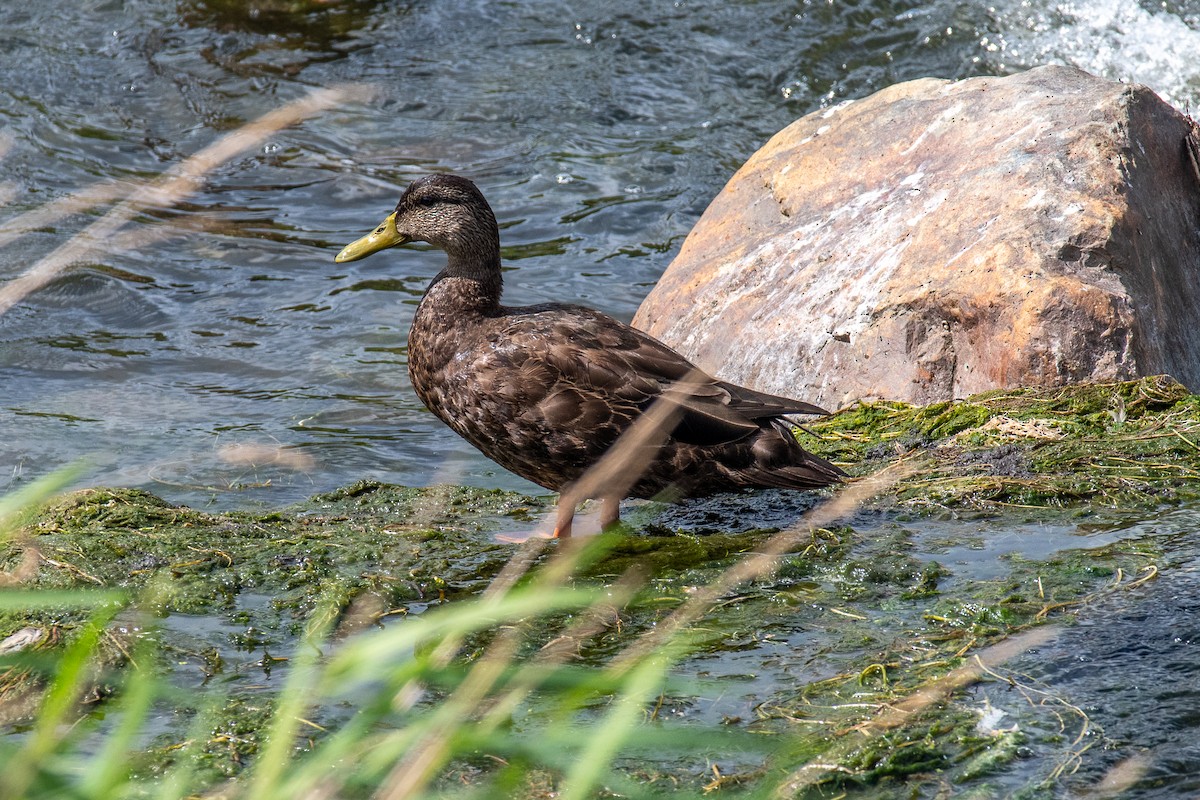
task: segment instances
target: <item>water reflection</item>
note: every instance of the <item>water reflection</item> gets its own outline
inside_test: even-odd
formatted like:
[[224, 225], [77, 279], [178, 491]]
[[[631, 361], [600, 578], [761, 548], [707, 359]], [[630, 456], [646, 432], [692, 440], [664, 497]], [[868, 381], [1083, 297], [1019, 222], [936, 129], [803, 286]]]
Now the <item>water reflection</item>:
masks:
[[191, 27], [203, 27], [224, 35], [204, 48], [204, 57], [222, 68], [241, 75], [298, 75], [307, 66], [318, 61], [345, 57], [357, 35], [375, 25], [377, 16], [383, 14], [399, 19], [407, 12], [404, 7], [394, 3], [383, 4], [377, 0], [190, 0], [179, 5], [179, 12], [182, 23]]

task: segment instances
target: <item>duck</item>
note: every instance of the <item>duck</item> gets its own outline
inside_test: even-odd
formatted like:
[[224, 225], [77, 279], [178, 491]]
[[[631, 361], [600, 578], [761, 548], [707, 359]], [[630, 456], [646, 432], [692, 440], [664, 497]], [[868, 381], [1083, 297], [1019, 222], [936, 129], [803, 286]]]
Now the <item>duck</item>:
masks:
[[[550, 303], [516, 307], [503, 305], [500, 236], [495, 215], [479, 188], [466, 177], [436, 172], [416, 179], [403, 191], [394, 210], [370, 233], [342, 248], [335, 262], [352, 262], [393, 247], [421, 241], [444, 252], [448, 261], [428, 286], [416, 310], [408, 336], [408, 370], [413, 389], [423, 404], [449, 427], [501, 467], [560, 495], [552, 538], [569, 538], [578, 502], [588, 498], [601, 501], [600, 524], [605, 530], [620, 521], [620, 502], [627, 497], [678, 500], [749, 489], [812, 490], [838, 483], [847, 475], [840, 467], [803, 449], [789, 415], [826, 415], [827, 411], [806, 402], [769, 394], [714, 378], [659, 339], [598, 311], [581, 305]], [[586, 476], [660, 402], [666, 404], [655, 442], [647, 440], [604, 481], [586, 481]]]

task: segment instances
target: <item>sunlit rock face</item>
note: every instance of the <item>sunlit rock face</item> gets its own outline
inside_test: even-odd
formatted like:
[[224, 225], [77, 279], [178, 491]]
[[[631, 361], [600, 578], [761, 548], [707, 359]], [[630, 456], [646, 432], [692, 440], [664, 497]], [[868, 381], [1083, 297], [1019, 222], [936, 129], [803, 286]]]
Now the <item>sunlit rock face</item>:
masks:
[[857, 399], [886, 398], [927, 404], [1006, 386], [1043, 386], [1167, 373], [1200, 390], [1200, 171], [1188, 143], [1195, 126], [1144, 86], [1118, 84], [1066, 67], [1042, 67], [1017, 76], [950, 81], [926, 79], [899, 84], [867, 98], [806, 116], [777, 134], [741, 168], [708, 208], [633, 321], [719, 376], [755, 388], [835, 407]]

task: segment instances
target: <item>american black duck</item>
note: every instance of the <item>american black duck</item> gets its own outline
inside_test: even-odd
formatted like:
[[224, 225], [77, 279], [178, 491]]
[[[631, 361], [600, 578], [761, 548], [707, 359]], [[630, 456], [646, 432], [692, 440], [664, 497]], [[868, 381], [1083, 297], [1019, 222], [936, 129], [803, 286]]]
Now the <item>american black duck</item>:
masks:
[[615, 319], [585, 307], [554, 303], [510, 308], [500, 304], [502, 284], [499, 233], [494, 214], [476, 185], [461, 176], [439, 174], [419, 178], [403, 193], [395, 209], [373, 232], [342, 249], [335, 261], [347, 263], [394, 246], [422, 240], [446, 252], [449, 262], [430, 284], [416, 312], [409, 335], [408, 359], [411, 382], [421, 401], [456, 432], [503, 467], [550, 490], [562, 492], [554, 536], [569, 537], [576, 504], [572, 486], [656, 400], [666, 395], [674, 410], [662, 445], [624, 469], [640, 471], [588, 493], [602, 500], [601, 523], [617, 522], [619, 502], [625, 496], [648, 498], [665, 492], [678, 499], [752, 487], [807, 490], [839, 482], [842, 470], [800, 448], [784, 415], [827, 413], [812, 404], [762, 393], [712, 378], [662, 342]]

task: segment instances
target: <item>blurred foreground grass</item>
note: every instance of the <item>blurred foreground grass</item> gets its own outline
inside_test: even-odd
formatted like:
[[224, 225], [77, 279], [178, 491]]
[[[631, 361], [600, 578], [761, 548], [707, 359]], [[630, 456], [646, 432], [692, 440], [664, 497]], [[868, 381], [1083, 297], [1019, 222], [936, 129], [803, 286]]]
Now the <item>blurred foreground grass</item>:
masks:
[[914, 547], [903, 520], [918, 515], [1086, 515], [1105, 505], [1141, 506], [1196, 497], [1200, 404], [1177, 384], [1158, 378], [1108, 386], [992, 394], [923, 409], [885, 403], [856, 407], [812, 426], [806, 444], [864, 474], [892, 462], [912, 464], [848, 527], [834, 527], [814, 509], [784, 534], [750, 530], [715, 511], [704, 531], [672, 529], [670, 513], [643, 506], [632, 530], [550, 544], [537, 540], [516, 547], [493, 540], [497, 528], [528, 527], [549, 508], [547, 499], [455, 487], [412, 489], [363, 483], [279, 512], [210, 514], [172, 505], [138, 490], [91, 489], [60, 496], [77, 472], [60, 472], [0, 501], [0, 797], [583, 797], [668, 795], [910, 797], [936, 794], [939, 786], [973, 787], [985, 797], [999, 779], [1031, 791], [1053, 791], [1094, 745], [1094, 722], [1065, 698], [1040, 698], [1037, 712], [1054, 718], [1047, 728], [986, 726], [961, 691], [977, 681], [1019, 681], [1002, 670], [1005, 660], [1054, 634], [1047, 622], [1151, 578], [1164, 555], [1150, 538], [1061, 551], [1041, 560], [1008, 559], [998, 577], [957, 576]]

